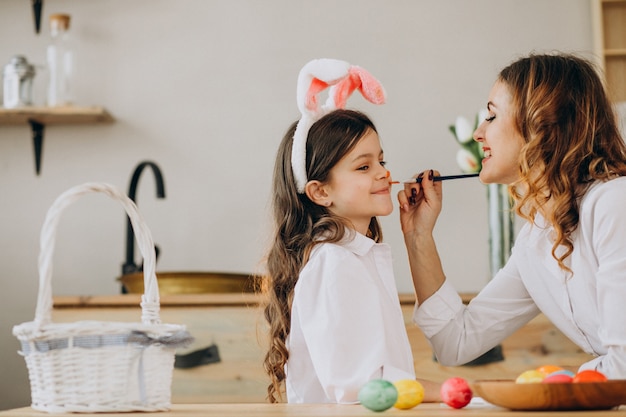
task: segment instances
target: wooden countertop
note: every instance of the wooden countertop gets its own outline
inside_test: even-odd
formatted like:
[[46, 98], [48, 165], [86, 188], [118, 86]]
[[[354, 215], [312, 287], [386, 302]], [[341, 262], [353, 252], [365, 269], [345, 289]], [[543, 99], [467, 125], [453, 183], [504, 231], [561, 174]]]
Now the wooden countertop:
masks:
[[[264, 296], [260, 294], [250, 293], [208, 293], [206, 294], [177, 294], [161, 295], [159, 303], [163, 306], [248, 306], [260, 304], [263, 300]], [[141, 294], [122, 294], [118, 295], [76, 296], [53, 296], [54, 308], [61, 309], [67, 308], [94, 307], [121, 307], [138, 306], [141, 301]], [[414, 294], [399, 293], [400, 304], [406, 305], [415, 303], [415, 298]], [[462, 299], [467, 303], [476, 294], [461, 294]]]
[[[396, 416], [409, 417], [413, 416], [446, 417], [480, 416], [493, 417], [565, 417], [586, 417], [590, 416], [599, 417], [615, 417], [626, 416], [626, 407], [622, 406], [619, 410], [583, 411], [566, 412], [554, 411], [512, 411], [488, 405], [472, 405], [460, 410], [450, 408], [445, 405], [436, 403], [422, 404], [410, 410], [401, 410], [393, 408], [380, 413], [373, 412], [360, 405], [310, 404], [305, 405], [285, 404], [183, 404], [173, 405], [171, 410], [152, 414], [156, 417], [187, 417], [196, 416], [243, 417], [277, 417], [281, 416], [312, 417], [343, 416], [349, 417]], [[0, 417], [40, 417], [48, 415], [59, 417], [95, 416], [100, 417], [116, 417], [133, 415], [129, 413], [120, 414], [116, 413], [78, 414], [67, 413], [51, 414], [36, 411], [29, 407], [0, 412]], [[147, 413], [140, 413], [144, 417]]]
[[[160, 306], [246, 306], [257, 305], [262, 302], [263, 296], [259, 294], [249, 293], [217, 293], [213, 294], [180, 294], [160, 295]], [[71, 296], [53, 296], [53, 304], [55, 309], [78, 308], [121, 307], [119, 308], [140, 306], [141, 300], [141, 294], [119, 294], [121, 295]]]

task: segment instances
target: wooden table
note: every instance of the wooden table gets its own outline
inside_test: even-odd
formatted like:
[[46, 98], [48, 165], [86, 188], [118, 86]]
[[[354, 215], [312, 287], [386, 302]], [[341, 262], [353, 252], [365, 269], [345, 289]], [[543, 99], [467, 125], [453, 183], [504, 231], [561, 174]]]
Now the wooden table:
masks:
[[[488, 405], [472, 405], [460, 410], [450, 408], [445, 405], [433, 403], [420, 405], [410, 410], [401, 410], [393, 408], [381, 413], [376, 413], [369, 410], [360, 405], [331, 405], [257, 404], [182, 404], [174, 405], [170, 411], [151, 414], [157, 417], [190, 417], [194, 416], [203, 417], [211, 416], [228, 417], [278, 417], [282, 416], [311, 417], [343, 416], [350, 417], [371, 417], [376, 416], [385, 417], [398, 416], [407, 417], [421, 416], [446, 417], [480, 416], [493, 417], [561, 417], [565, 416], [574, 417], [602, 416], [613, 417], [619, 417], [626, 416], [626, 407], [612, 410], [564, 412], [552, 411], [548, 412], [532, 411], [512, 411]], [[121, 414], [109, 413], [85, 414], [50, 414], [36, 411], [27, 407], [0, 412], [0, 417], [40, 417], [44, 416], [65, 417], [95, 416], [100, 417], [123, 417], [132, 415], [128, 413]], [[142, 417], [149, 416], [145, 413], [140, 413]]]
[[[220, 362], [187, 369], [174, 369], [172, 387], [172, 402], [178, 404], [219, 403], [262, 403], [266, 401], [268, 377], [263, 368], [263, 360], [267, 345], [267, 335], [266, 324], [260, 304], [262, 297], [256, 294], [224, 293], [220, 294], [185, 294], [161, 296], [161, 318], [164, 323], [185, 324], [196, 340], [193, 345], [179, 352], [183, 354], [215, 344], [219, 347]], [[548, 364], [558, 365], [573, 370], [591, 358], [555, 329], [544, 315], [538, 316], [503, 342], [505, 361], [476, 366], [445, 367], [433, 360], [432, 349], [421, 331], [412, 321], [415, 296], [411, 294], [399, 294], [417, 375], [420, 378], [441, 382], [451, 377], [462, 377], [469, 381], [484, 379], [514, 379], [524, 371]], [[74, 322], [79, 320], [140, 321], [140, 297], [138, 293], [110, 296], [54, 296], [53, 322]], [[468, 294], [462, 297], [467, 302], [474, 295]]]

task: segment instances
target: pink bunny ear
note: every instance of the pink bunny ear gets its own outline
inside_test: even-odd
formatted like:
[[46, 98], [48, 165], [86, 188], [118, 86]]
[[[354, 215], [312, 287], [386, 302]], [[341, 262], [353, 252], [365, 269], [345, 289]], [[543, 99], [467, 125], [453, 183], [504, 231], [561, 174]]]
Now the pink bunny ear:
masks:
[[333, 87], [332, 94], [336, 108], [344, 108], [349, 97], [353, 93], [356, 88], [362, 93], [363, 97], [374, 104], [384, 104], [386, 99], [385, 91], [379, 81], [372, 76], [369, 72], [362, 68], [357, 66], [352, 66], [349, 71], [349, 75], [334, 86]]
[[311, 111], [315, 111], [318, 107], [318, 94], [329, 86], [329, 84], [317, 78], [313, 78], [309, 87], [306, 94], [305, 101], [305, 107]]

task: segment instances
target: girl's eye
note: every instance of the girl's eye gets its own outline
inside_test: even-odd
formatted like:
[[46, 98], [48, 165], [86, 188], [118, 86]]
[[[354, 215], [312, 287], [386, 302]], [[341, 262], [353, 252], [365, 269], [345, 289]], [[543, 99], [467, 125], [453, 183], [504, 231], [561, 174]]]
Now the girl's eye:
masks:
[[364, 166], [360, 166], [360, 167], [356, 169], [358, 170], [365, 171], [369, 169], [369, 166], [367, 165], [362, 165]]
[[490, 122], [492, 121], [497, 117], [494, 115], [488, 117], [487, 118], [486, 116], [485, 121]]
[[385, 167], [387, 164], [387, 162], [385, 161], [381, 161], [379, 162], [381, 166]]

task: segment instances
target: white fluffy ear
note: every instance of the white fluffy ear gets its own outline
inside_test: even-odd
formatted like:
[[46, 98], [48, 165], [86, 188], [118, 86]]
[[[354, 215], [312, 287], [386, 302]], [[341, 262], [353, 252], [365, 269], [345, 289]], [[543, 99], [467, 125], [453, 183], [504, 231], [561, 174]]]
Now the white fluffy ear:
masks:
[[[306, 143], [309, 130], [314, 123], [324, 115], [338, 108], [343, 108], [347, 99], [355, 89], [359, 89], [365, 98], [375, 104], [382, 104], [385, 100], [385, 94], [381, 84], [366, 71], [360, 67], [352, 66], [347, 62], [340, 60], [323, 58], [310, 61], [300, 71], [297, 83], [297, 104], [302, 116], [298, 123], [293, 137], [291, 161], [297, 192], [301, 194], [305, 192], [305, 187], [307, 183], [306, 164]], [[330, 87], [328, 101], [322, 106], [319, 101], [319, 93]]]
[[327, 87], [337, 83], [348, 75], [350, 68], [350, 63], [340, 60], [323, 58], [310, 61], [301, 69], [298, 77], [297, 88], [297, 105], [302, 115], [320, 116], [321, 109], [317, 95]]
[[306, 168], [306, 139], [311, 125], [322, 116], [325, 110], [319, 105], [318, 94], [329, 86], [337, 83], [349, 75], [350, 64], [344, 61], [324, 58], [310, 61], [300, 71], [297, 83], [297, 104], [302, 116], [298, 124], [293, 138], [291, 163], [298, 193], [303, 193], [307, 181]]

